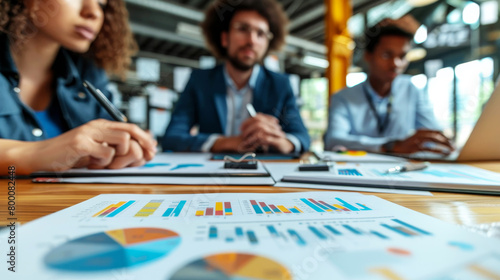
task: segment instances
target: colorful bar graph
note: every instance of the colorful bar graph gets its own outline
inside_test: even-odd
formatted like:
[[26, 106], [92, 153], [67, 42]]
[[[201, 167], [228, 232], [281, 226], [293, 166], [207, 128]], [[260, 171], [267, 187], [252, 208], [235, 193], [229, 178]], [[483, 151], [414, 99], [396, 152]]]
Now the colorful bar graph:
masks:
[[315, 200], [310, 198], [309, 201], [310, 201], [324, 210], [328, 212], [334, 211], [328, 207], [325, 206], [319, 202]]
[[295, 230], [289, 229], [288, 232], [292, 239], [294, 239], [297, 244], [301, 246], [305, 246], [306, 244], [306, 242], [304, 240]]
[[250, 202], [252, 206], [253, 207], [256, 214], [263, 214], [263, 212], [255, 200], [250, 200]]
[[338, 172], [339, 175], [352, 176], [362, 176], [362, 175], [358, 170], [354, 169], [339, 169]]
[[359, 211], [359, 209], [348, 203], [340, 198], [336, 198], [336, 200], [340, 202], [342, 206], [343, 206], [348, 209], [352, 211]]
[[319, 201], [319, 203], [320, 203], [332, 210], [339, 211], [340, 211], [340, 210], [331, 205], [330, 205], [323, 201]]
[[309, 230], [314, 233], [317, 237], [324, 240], [327, 239], [327, 236], [322, 233], [322, 232], [315, 227], [311, 226], [308, 226]]
[[303, 202], [317, 212], [325, 212], [324, 210], [317, 206], [315, 204], [308, 200], [304, 198], [301, 198], [303, 199], [299, 199]]
[[[171, 204], [167, 210], [166, 210], [162, 216], [163, 217], [170, 217], [171, 215], [175, 217], [178, 217], [180, 214], [187, 201], [185, 200], [181, 200], [176, 206], [175, 203]], [[175, 205], [175, 209], [174, 207]]]
[[93, 215], [93, 217], [105, 217], [109, 218], [114, 217], [118, 214], [123, 211], [135, 202], [136, 201], [132, 201], [124, 202], [126, 201], [121, 201], [121, 202], [114, 204], [112, 204], [100, 211]]
[[148, 203], [140, 210], [135, 214], [135, 217], [148, 217], [154, 213], [163, 202], [163, 200], [152, 200]]

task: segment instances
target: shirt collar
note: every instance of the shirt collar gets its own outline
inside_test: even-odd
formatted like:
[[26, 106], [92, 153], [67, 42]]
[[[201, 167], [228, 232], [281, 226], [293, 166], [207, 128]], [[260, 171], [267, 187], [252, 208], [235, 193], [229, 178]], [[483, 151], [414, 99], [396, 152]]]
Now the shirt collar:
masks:
[[230, 77], [225, 66], [225, 64], [223, 64], [223, 72], [226, 83], [227, 86], [231, 87], [234, 91], [238, 92], [246, 88], [246, 87], [250, 87], [253, 91], [257, 82], [257, 79], [261, 68], [259, 64], [255, 64], [253, 67], [252, 73], [248, 82], [246, 86], [240, 90], [238, 90], [234, 82]]
[[[70, 84], [75, 81], [79, 78], [79, 72], [69, 52], [65, 49], [61, 48], [56, 57], [53, 68], [55, 76], [58, 78], [62, 78], [66, 84]], [[0, 34], [0, 72], [14, 74], [18, 74], [18, 70], [15, 64], [10, 51], [9, 42], [9, 37], [5, 34]]]
[[375, 102], [381, 102], [385, 100], [388, 100], [388, 96], [384, 97], [382, 97], [376, 93], [374, 89], [372, 87], [368, 79], [362, 84], [362, 86], [364, 91], [367, 92], [371, 99]]

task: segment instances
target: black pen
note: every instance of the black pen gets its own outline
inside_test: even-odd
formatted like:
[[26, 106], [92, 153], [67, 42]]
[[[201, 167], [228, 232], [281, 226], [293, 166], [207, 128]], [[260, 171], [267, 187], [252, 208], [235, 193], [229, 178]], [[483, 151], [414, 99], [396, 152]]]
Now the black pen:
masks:
[[84, 86], [97, 100], [106, 110], [112, 117], [115, 121], [122, 122], [126, 122], [128, 121], [126, 116], [119, 111], [100, 90], [94, 87], [91, 83], [86, 80], [84, 80], [83, 84]]

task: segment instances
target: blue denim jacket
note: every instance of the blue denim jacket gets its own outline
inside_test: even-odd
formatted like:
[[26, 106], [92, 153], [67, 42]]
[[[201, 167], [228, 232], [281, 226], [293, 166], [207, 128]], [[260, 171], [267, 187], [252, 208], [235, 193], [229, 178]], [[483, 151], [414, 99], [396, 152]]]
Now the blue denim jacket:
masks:
[[[82, 80], [87, 80], [100, 89], [110, 99], [111, 95], [106, 89], [108, 82], [105, 72], [96, 66], [89, 60], [61, 48], [54, 64], [54, 73], [55, 81], [54, 85], [55, 95], [58, 99], [62, 114], [67, 128], [72, 129], [97, 118], [112, 119], [109, 115], [87, 91], [82, 84]], [[7, 36], [0, 34], [0, 138], [27, 141], [37, 141], [46, 139], [46, 134], [42, 130], [31, 108], [22, 103], [18, 96], [19, 90], [19, 74], [11, 55]]]

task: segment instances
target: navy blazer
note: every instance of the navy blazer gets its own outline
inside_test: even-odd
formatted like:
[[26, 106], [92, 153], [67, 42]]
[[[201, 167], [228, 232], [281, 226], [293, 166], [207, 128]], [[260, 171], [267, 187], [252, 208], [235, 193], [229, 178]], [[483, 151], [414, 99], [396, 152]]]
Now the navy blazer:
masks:
[[[93, 96], [89, 95], [82, 84], [84, 78], [89, 81], [102, 91], [110, 99], [112, 94], [105, 90], [108, 83], [107, 77], [103, 70], [97, 67], [90, 61], [77, 54], [73, 54], [61, 48], [54, 64], [55, 81], [54, 85], [55, 95], [59, 104], [65, 124], [65, 129], [72, 129], [97, 118], [112, 119]], [[46, 139], [46, 133], [40, 135], [34, 131], [41, 129], [41, 125], [37, 121], [34, 111], [23, 103], [18, 96], [19, 74], [10, 53], [7, 36], [0, 33], [0, 138], [27, 141], [37, 141]]]
[[[227, 105], [226, 101], [227, 89], [222, 64], [212, 69], [206, 70], [193, 70], [190, 79], [179, 99], [163, 138], [162, 145], [164, 150], [200, 152], [202, 146], [211, 134], [224, 134], [227, 120]], [[301, 143], [302, 152], [308, 150], [310, 143], [309, 135], [302, 121], [288, 77], [284, 75], [273, 72], [261, 67], [253, 93], [253, 99], [252, 104], [257, 112], [273, 116], [278, 119], [284, 132], [294, 135]], [[195, 125], [199, 125], [199, 133], [194, 136], [190, 135], [190, 130]]]

